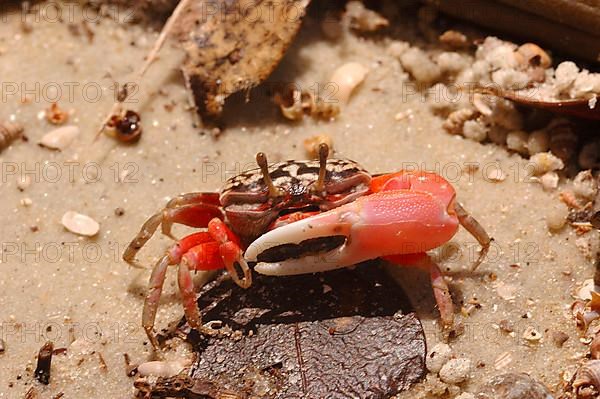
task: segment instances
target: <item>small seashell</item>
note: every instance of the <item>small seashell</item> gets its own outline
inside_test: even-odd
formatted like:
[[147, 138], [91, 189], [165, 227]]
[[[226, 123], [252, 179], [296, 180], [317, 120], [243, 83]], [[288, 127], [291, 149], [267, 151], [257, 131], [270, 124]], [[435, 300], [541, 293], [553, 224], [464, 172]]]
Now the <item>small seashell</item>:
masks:
[[311, 159], [315, 159], [319, 157], [319, 147], [321, 143], [327, 144], [331, 153], [333, 146], [333, 141], [330, 136], [324, 135], [314, 135], [304, 140], [304, 146], [306, 151]]
[[337, 92], [333, 95], [340, 103], [342, 105], [346, 104], [355, 88], [363, 82], [369, 70], [361, 64], [357, 62], [350, 62], [341, 66], [335, 70], [330, 79], [333, 84], [337, 85]]
[[16, 139], [22, 135], [24, 130], [23, 126], [14, 123], [6, 122], [0, 122], [0, 151], [6, 148]]
[[494, 182], [501, 182], [505, 180], [506, 179], [506, 175], [501, 168], [497, 167], [493, 167], [486, 171], [486, 176], [489, 181]]
[[470, 43], [469, 44], [467, 37], [463, 33], [453, 30], [446, 30], [443, 34], [439, 36], [439, 41], [444, 44], [448, 46], [456, 49], [469, 47]]
[[587, 386], [591, 385], [597, 389], [600, 389], [600, 360], [595, 359], [587, 362], [582, 366], [580, 368], [577, 372], [573, 386], [576, 390], [577, 389], [582, 386]]
[[349, 1], [346, 5], [346, 11], [344, 17], [345, 20], [347, 20], [350, 27], [360, 32], [374, 32], [386, 27], [389, 25], [389, 21], [378, 13], [365, 7], [361, 1]]
[[513, 359], [511, 354], [509, 352], [505, 352], [498, 356], [494, 362], [494, 368], [497, 370], [501, 370], [505, 368], [511, 363]]
[[43, 136], [39, 143], [42, 146], [51, 149], [58, 150], [62, 150], [66, 148], [73, 142], [80, 132], [78, 127], [73, 125], [69, 125], [51, 131]]
[[532, 43], [525, 43], [518, 48], [517, 51], [523, 58], [527, 65], [534, 67], [541, 67], [545, 69], [550, 67], [552, 64], [552, 60], [548, 54], [541, 48], [537, 45]]
[[542, 334], [538, 331], [532, 326], [528, 326], [530, 327], [527, 327], [523, 334], [523, 337], [526, 341], [531, 342], [539, 342], [542, 338]]
[[88, 216], [72, 211], [68, 211], [63, 215], [62, 219], [62, 223], [65, 228], [70, 231], [76, 234], [90, 237], [96, 235], [99, 231], [100, 226], [96, 221]]
[[595, 284], [593, 279], [587, 279], [583, 281], [582, 285], [577, 292], [576, 298], [581, 299], [581, 300], [588, 301], [592, 299], [592, 292], [595, 291]]
[[181, 360], [182, 361], [152, 361], [140, 364], [138, 367], [138, 372], [141, 377], [147, 376], [163, 377], [168, 378], [173, 377], [177, 375], [187, 367], [190, 365], [190, 362]]
[[53, 103], [50, 107], [45, 113], [47, 121], [52, 124], [57, 125], [62, 125], [67, 122], [68, 118], [69, 118], [69, 114], [61, 109], [60, 108], [57, 103]]
[[496, 291], [498, 295], [499, 296], [503, 299], [508, 301], [516, 298], [515, 294], [517, 290], [517, 287], [513, 285], [506, 284], [502, 282], [499, 282], [496, 286]]

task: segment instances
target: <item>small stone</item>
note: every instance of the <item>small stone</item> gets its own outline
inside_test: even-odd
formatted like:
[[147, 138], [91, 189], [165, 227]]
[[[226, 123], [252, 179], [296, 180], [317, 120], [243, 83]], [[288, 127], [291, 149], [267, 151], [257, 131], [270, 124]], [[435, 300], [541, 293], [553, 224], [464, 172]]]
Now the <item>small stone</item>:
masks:
[[25, 207], [28, 207], [32, 205], [33, 203], [33, 201], [29, 198], [23, 198], [22, 200], [21, 198], [20, 204]]
[[125, 210], [123, 209], [124, 208], [118, 207], [114, 209], [114, 214], [119, 217], [124, 215], [125, 214]]
[[556, 331], [552, 333], [552, 339], [555, 345], [559, 348], [563, 346], [565, 342], [569, 339], [569, 336], [565, 333], [561, 331]]
[[2, 339], [0, 339], [0, 354], [4, 354], [6, 350], [6, 344], [4, 340]]
[[474, 394], [470, 393], [461, 393], [460, 395], [455, 398], [456, 399], [475, 399], [475, 398]]
[[43, 136], [39, 143], [42, 146], [51, 149], [58, 150], [62, 150], [68, 147], [75, 139], [79, 134], [79, 128], [76, 126], [66, 126], [52, 130]]
[[546, 191], [550, 191], [555, 190], [558, 186], [559, 181], [559, 177], [557, 173], [553, 171], [546, 173], [539, 178], [540, 184], [541, 182], [542, 188]]
[[477, 399], [553, 399], [552, 394], [544, 385], [530, 377], [527, 373], [510, 373], [493, 377], [482, 389], [477, 395]]
[[140, 376], [152, 376], [169, 378], [177, 375], [186, 367], [190, 364], [189, 361], [151, 361], [149, 362], [143, 363], [138, 366], [138, 372]]
[[435, 373], [439, 373], [445, 363], [449, 361], [452, 356], [452, 350], [450, 346], [444, 343], [438, 343], [431, 349], [427, 356], [426, 363], [427, 368], [430, 372]]
[[471, 370], [471, 361], [466, 358], [456, 358], [448, 361], [441, 369], [439, 373], [440, 378], [443, 382], [456, 385], [466, 381], [469, 377]]
[[22, 175], [17, 179], [17, 183], [16, 184], [19, 191], [23, 191], [29, 187], [31, 185], [32, 181], [30, 176], [28, 175]]
[[569, 213], [569, 209], [565, 204], [561, 203], [557, 203], [557, 205], [550, 212], [546, 217], [546, 221], [548, 228], [552, 231], [558, 231], [566, 224]]
[[62, 219], [62, 223], [65, 228], [70, 231], [76, 234], [90, 237], [96, 235], [99, 231], [100, 226], [96, 221], [88, 216], [72, 211], [68, 211], [63, 215]]

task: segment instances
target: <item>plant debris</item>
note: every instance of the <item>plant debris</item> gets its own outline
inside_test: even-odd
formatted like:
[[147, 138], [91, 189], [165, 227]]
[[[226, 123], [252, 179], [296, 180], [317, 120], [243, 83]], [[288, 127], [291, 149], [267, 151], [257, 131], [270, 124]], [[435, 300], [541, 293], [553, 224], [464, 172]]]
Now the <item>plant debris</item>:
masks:
[[178, 38], [187, 54], [187, 59], [182, 68], [189, 87], [193, 90], [196, 105], [201, 115], [209, 119], [217, 117], [221, 114], [226, 98], [232, 94], [241, 91], [247, 91], [267, 78], [281, 59], [300, 27], [309, 0], [286, 0], [279, 2], [266, 2], [254, 5], [249, 11], [252, 15], [244, 16], [245, 8], [234, 2], [219, 0], [211, 5], [220, 12], [206, 13], [204, 2], [191, 2], [188, 12], [182, 14], [173, 32]]
[[[347, 269], [315, 275], [304, 275], [278, 278], [275, 283], [271, 277], [256, 275], [253, 286], [248, 290], [241, 289], [223, 276], [205, 286], [198, 301], [205, 320], [217, 320], [234, 332], [228, 340], [202, 336], [183, 323], [179, 331], [188, 333], [188, 339], [198, 351], [198, 359], [191, 376], [177, 376], [178, 384], [174, 384], [172, 379], [159, 379], [154, 382], [136, 382], [156, 397], [223, 397], [223, 392], [235, 392], [234, 397], [288, 398], [293, 397], [326, 397], [333, 392], [345, 397], [384, 398], [406, 390], [424, 376], [426, 347], [422, 327], [414, 314], [407, 314], [408, 303], [400, 289], [374, 261], [353, 270]], [[190, 391], [198, 390], [197, 383], [204, 389], [210, 384], [212, 391], [203, 396], [190, 395]]]
[[17, 138], [22, 136], [24, 129], [22, 125], [9, 122], [0, 122], [0, 151], [6, 148]]
[[39, 382], [48, 386], [50, 379], [51, 365], [54, 347], [53, 343], [49, 341], [40, 349], [38, 356], [37, 362], [37, 366], [34, 373], [35, 377]]

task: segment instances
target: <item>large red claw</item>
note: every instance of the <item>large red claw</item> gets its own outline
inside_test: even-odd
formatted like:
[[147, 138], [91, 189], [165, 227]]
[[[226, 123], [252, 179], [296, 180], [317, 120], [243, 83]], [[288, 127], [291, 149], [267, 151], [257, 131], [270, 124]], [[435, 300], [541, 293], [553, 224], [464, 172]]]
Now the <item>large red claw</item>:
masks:
[[[336, 269], [383, 256], [424, 252], [437, 247], [448, 241], [457, 231], [458, 221], [451, 205], [452, 198], [440, 198], [430, 193], [408, 190], [394, 190], [381, 192], [362, 197], [353, 202], [326, 212], [274, 229], [255, 240], [246, 250], [245, 257], [248, 261], [259, 262], [255, 267], [256, 272], [269, 275], [291, 275], [318, 272]], [[307, 240], [345, 235], [346, 239], [341, 246], [325, 252], [311, 253], [313, 247], [306, 246]], [[267, 250], [272, 254], [278, 247], [288, 249], [294, 245], [299, 246], [297, 258], [260, 262]]]

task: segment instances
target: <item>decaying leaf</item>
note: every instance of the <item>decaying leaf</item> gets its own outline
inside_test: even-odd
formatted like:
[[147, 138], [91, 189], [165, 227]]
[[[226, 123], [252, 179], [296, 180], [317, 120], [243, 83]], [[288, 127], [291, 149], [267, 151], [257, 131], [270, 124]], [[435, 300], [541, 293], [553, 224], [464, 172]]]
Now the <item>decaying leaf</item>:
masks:
[[198, 351], [198, 361], [192, 368], [192, 374], [148, 382], [138, 381], [135, 385], [145, 394], [151, 393], [152, 397], [229, 398], [319, 398], [386, 398], [407, 389], [424, 376], [426, 348], [422, 326], [414, 314], [407, 314], [408, 304], [402, 291], [375, 262], [350, 269], [320, 274], [278, 278], [255, 275], [254, 285], [248, 290], [240, 289], [228, 279], [222, 277], [203, 288], [199, 301], [205, 321], [220, 321], [238, 333], [223, 339], [202, 337], [182, 323], [179, 331], [188, 333], [188, 339]]
[[274, 2], [259, 0], [218, 0], [210, 2], [196, 1], [191, 2], [190, 9], [181, 18], [173, 32], [178, 38], [187, 53], [187, 59], [182, 67], [189, 87], [193, 90], [196, 104], [202, 117], [214, 118], [221, 113], [225, 100], [231, 94], [250, 89], [266, 79], [277, 65], [299, 29], [307, 6], [311, 0], [286, 0]]

